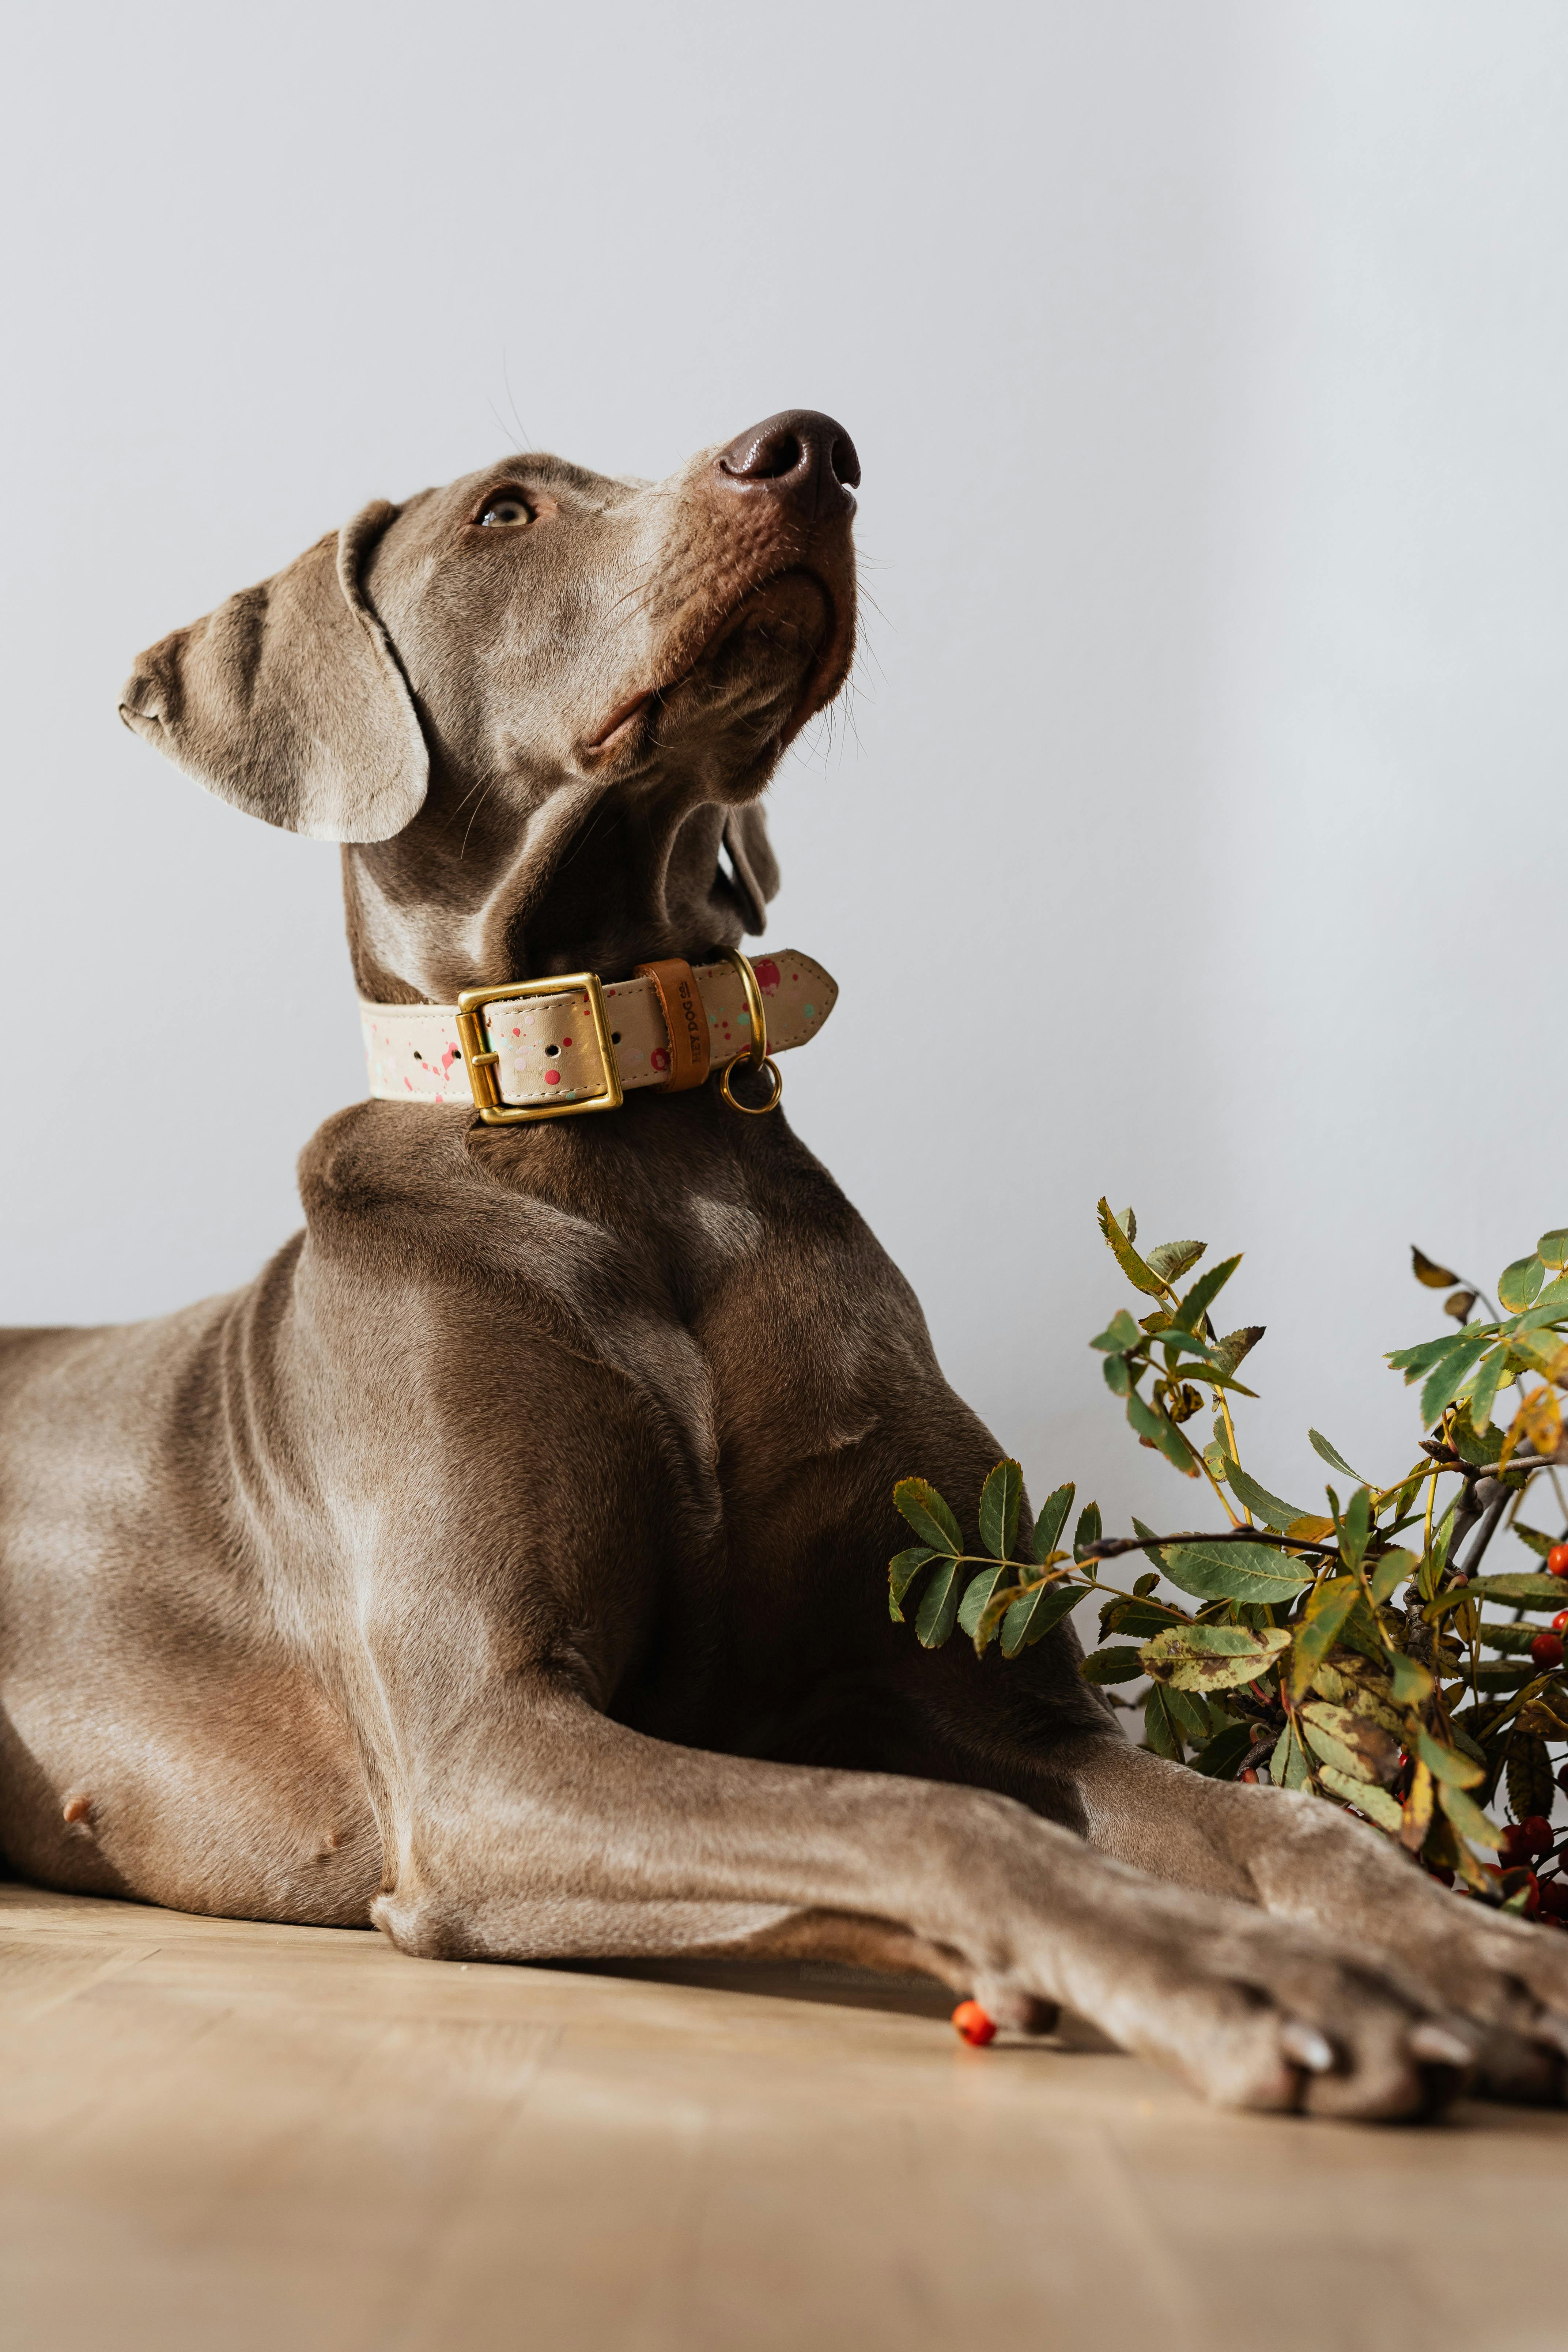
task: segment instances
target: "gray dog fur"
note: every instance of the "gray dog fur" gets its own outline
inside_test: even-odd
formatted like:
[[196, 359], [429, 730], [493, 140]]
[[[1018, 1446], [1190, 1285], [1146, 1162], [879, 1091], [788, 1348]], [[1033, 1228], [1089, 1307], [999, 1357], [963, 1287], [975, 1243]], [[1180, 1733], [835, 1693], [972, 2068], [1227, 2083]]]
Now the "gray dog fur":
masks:
[[[1568, 1941], [1448, 1896], [1375, 1833], [1310, 1797], [1209, 1781], [1132, 1748], [1078, 1674], [1068, 1626], [1011, 1665], [957, 1643], [929, 1656], [887, 1618], [892, 1483], [915, 1469], [968, 1498], [1002, 1449], [943, 1382], [910, 1290], [784, 1117], [737, 1118], [710, 1087], [589, 1120], [488, 1129], [465, 1109], [364, 1101], [327, 1121], [300, 1161], [306, 1224], [245, 1291], [145, 1326], [5, 1335], [0, 1834], [12, 1868], [45, 1885], [271, 1920], [378, 1925], [406, 1952], [498, 1959], [626, 1955], [809, 1955], [934, 1972], [1014, 2026], [1040, 2028], [1063, 2001], [1220, 2101], [1367, 2117], [1426, 2113], [1466, 2074], [1499, 2096], [1557, 2098], [1568, 2042]], [[279, 575], [144, 655], [124, 693], [124, 717], [206, 786], [269, 822], [342, 841], [353, 971], [366, 997], [449, 1002], [462, 986], [696, 951], [758, 929], [776, 877], [758, 801], [786, 741], [844, 683], [854, 635], [851, 500], [815, 512], [705, 452], [658, 486], [530, 457], [356, 517]], [[521, 519], [480, 520], [510, 489]]]

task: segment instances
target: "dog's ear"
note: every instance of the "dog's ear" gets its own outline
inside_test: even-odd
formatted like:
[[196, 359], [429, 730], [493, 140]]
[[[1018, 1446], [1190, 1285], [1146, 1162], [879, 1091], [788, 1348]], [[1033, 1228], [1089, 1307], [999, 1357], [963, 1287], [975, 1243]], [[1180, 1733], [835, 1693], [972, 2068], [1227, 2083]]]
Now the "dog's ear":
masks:
[[234, 596], [205, 619], [174, 633], [140, 656], [120, 700], [121, 718], [216, 794], [275, 825], [321, 838], [349, 842], [382, 842], [404, 829], [425, 800], [428, 779], [428, 754], [407, 685], [387, 635], [361, 589], [361, 570], [398, 509], [378, 499], [267, 582]]
[[769, 837], [762, 806], [752, 803], [732, 810], [727, 817], [723, 837], [742, 903], [747, 932], [761, 933], [766, 926], [766, 902], [777, 894], [782, 876]]

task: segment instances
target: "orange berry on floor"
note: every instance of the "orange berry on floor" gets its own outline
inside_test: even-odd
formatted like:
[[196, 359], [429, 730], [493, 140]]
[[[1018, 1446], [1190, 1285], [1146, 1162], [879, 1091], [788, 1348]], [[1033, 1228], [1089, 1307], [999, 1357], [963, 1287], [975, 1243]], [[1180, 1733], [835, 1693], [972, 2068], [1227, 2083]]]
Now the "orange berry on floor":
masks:
[[952, 2023], [962, 2038], [974, 2046], [984, 2046], [994, 2039], [997, 2030], [995, 2024], [977, 2001], [970, 1999], [959, 2003], [952, 2013]]

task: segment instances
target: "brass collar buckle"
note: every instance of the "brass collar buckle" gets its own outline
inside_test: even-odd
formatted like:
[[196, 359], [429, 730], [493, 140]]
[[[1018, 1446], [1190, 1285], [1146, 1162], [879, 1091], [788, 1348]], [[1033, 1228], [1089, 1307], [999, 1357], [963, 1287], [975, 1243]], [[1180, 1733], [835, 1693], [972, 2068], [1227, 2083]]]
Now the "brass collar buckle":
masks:
[[[622, 1079], [608, 1024], [602, 982], [595, 972], [577, 972], [465, 991], [457, 999], [456, 1026], [476, 1108], [483, 1124], [500, 1125], [558, 1118], [617, 1108], [624, 1100]], [[558, 1103], [521, 1106], [504, 1103], [498, 1078], [500, 1056], [490, 1046], [483, 1009], [493, 1003], [541, 996], [562, 996], [580, 992], [587, 1003], [605, 1083], [601, 1089]], [[720, 1084], [724, 1101], [732, 1108], [751, 1116], [763, 1115], [778, 1107], [783, 1082], [775, 1063], [769, 1057], [765, 1007], [752, 963], [740, 950], [726, 948], [716, 951], [735, 968], [745, 1000], [752, 1041], [721, 1069]], [[742, 1064], [765, 1072], [772, 1084], [768, 1099], [755, 1106], [743, 1103], [731, 1090], [731, 1077]]]
[[[609, 1031], [601, 981], [594, 972], [580, 972], [462, 992], [458, 996], [456, 1024], [475, 1104], [482, 1123], [492, 1125], [531, 1122], [617, 1108], [623, 1101], [622, 1081]], [[586, 998], [605, 1082], [604, 1089], [558, 1104], [511, 1107], [503, 1102], [496, 1075], [500, 1056], [490, 1048], [482, 1009], [491, 1003], [542, 995], [563, 995], [580, 991]]]

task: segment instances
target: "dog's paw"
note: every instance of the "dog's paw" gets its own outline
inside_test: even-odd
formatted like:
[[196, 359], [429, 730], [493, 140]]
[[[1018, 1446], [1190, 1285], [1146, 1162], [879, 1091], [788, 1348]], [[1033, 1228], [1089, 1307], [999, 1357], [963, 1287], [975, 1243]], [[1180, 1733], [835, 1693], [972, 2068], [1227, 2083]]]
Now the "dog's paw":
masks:
[[1309, 1926], [1373, 1959], [1414, 1996], [1447, 2019], [1475, 2050], [1472, 2087], [1479, 2095], [1539, 2104], [1563, 2101], [1568, 2083], [1568, 1934], [1505, 1916], [1443, 1888], [1379, 1832], [1308, 1797], [1271, 1791], [1247, 1808], [1248, 1859], [1260, 1895], [1274, 1916]]
[[1439, 2113], [1463, 2088], [1477, 2056], [1472, 2038], [1406, 1985], [1373, 1966], [1321, 1946], [1300, 1929], [1269, 1923], [1263, 1932], [1232, 1931], [1187, 1954], [1191, 1972], [1170, 2003], [1168, 2059], [1215, 2104], [1367, 2120], [1415, 2120]]
[[1142, 1906], [1132, 1934], [1124, 1917], [1110, 1965], [1064, 1987], [1066, 2000], [1129, 2050], [1161, 2061], [1215, 2105], [1366, 2120], [1414, 2120], [1438, 2114], [1463, 2088], [1476, 2057], [1476, 2042], [1415, 1986], [1301, 1923], [1275, 1919], [1228, 1902], [1161, 1890], [1163, 1899]]
[[1480, 2095], [1531, 2104], [1563, 2104], [1568, 2096], [1568, 1934], [1486, 1909], [1435, 1886], [1400, 1939], [1394, 1966], [1425, 1994], [1459, 2020], [1476, 2049], [1475, 2091]]

